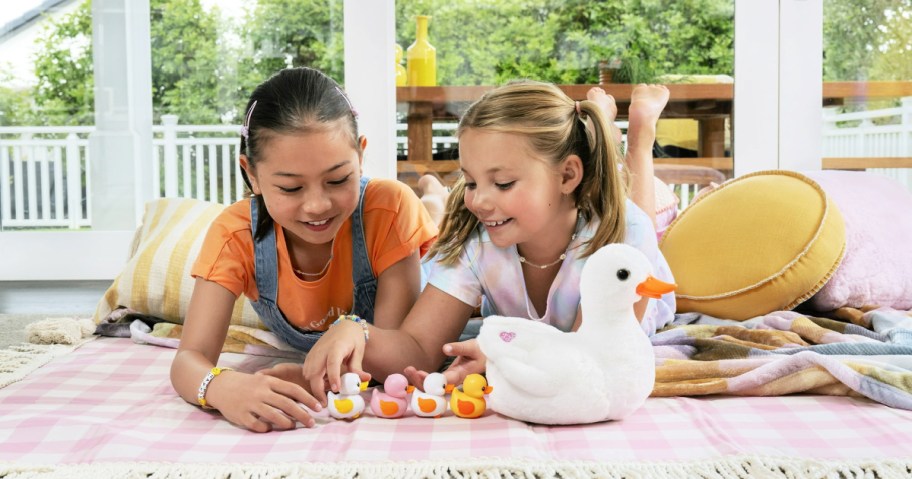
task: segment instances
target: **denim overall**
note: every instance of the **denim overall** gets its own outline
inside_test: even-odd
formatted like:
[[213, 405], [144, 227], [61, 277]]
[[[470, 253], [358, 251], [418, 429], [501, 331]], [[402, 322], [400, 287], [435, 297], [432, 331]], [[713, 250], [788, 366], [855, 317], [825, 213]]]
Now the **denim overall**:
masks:
[[[263, 238], [254, 241], [255, 267], [255, 276], [259, 297], [258, 301], [250, 301], [253, 308], [263, 322], [272, 332], [289, 345], [303, 352], [308, 352], [324, 333], [316, 331], [303, 331], [291, 325], [277, 306], [277, 297], [278, 275], [276, 241], [274, 227], [270, 226]], [[352, 251], [353, 304], [351, 314], [355, 314], [372, 323], [373, 319], [374, 300], [377, 289], [377, 279], [373, 273], [368, 255], [364, 233], [362, 212], [365, 188], [370, 178], [362, 176], [360, 186], [360, 197], [358, 205], [351, 217]], [[255, 230], [257, 223], [257, 201], [254, 197], [251, 201], [251, 223]]]

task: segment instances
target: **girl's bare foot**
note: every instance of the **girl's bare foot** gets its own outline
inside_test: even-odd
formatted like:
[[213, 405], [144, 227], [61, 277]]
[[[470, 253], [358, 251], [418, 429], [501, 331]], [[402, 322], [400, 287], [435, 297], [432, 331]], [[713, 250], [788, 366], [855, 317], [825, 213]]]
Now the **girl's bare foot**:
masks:
[[654, 127], [669, 98], [669, 91], [665, 85], [656, 85], [638, 84], [633, 90], [631, 96], [631, 101], [628, 112], [629, 125], [637, 124], [644, 126], [650, 125]]
[[614, 97], [608, 94], [600, 87], [592, 87], [587, 93], [587, 100], [591, 101], [597, 104], [605, 114], [615, 139], [616, 144], [620, 144], [622, 140], [622, 134], [620, 130], [614, 123], [617, 116], [617, 106]]

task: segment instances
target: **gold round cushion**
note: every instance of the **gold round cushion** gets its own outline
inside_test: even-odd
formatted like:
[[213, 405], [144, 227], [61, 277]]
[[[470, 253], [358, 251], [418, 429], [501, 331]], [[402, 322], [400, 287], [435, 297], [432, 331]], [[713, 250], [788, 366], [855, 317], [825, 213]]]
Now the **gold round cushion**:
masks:
[[796, 172], [777, 170], [752, 173], [727, 182], [698, 198], [676, 218], [662, 237], [660, 247], [670, 266], [676, 281], [677, 312], [699, 312], [719, 318], [743, 320], [775, 311], [791, 309], [809, 298], [822, 287], [841, 263], [845, 250], [845, 224], [835, 204], [813, 180]]

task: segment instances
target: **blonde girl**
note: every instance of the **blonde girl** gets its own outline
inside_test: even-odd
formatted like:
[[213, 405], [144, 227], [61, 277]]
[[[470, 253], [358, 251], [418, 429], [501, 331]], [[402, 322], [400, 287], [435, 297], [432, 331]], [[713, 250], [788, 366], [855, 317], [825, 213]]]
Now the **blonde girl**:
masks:
[[[468, 109], [458, 125], [461, 178], [450, 195], [440, 237], [430, 253], [429, 283], [401, 326], [394, 330], [371, 329], [370, 343], [365, 342], [356, 324], [332, 329], [327, 335], [326, 357], [314, 358], [313, 364], [337, 364], [340, 358], [363, 353], [365, 368], [378, 378], [405, 369], [413, 383], [420, 384], [421, 371], [437, 370], [448, 355], [457, 357], [446, 372], [449, 382], [457, 383], [468, 373], [484, 371], [484, 358], [473, 339], [456, 343], [477, 306], [484, 316], [494, 314], [519, 317], [550, 324], [567, 332], [578, 327], [581, 320], [579, 306], [579, 275], [587, 257], [606, 244], [623, 241], [640, 249], [652, 260], [657, 278], [673, 282], [668, 266], [658, 249], [653, 219], [628, 199], [628, 177], [616, 149], [611, 120], [599, 101], [574, 102], [555, 85], [526, 81], [508, 84], [486, 94]], [[639, 173], [652, 180], [651, 152], [656, 121], [669, 96], [665, 87], [640, 85], [633, 91], [628, 134], [637, 138], [630, 146]], [[649, 334], [673, 319], [674, 297], [669, 293], [659, 300], [644, 299], [636, 305], [637, 316]], [[322, 400], [320, 370], [305, 367], [304, 374], [315, 395]], [[334, 379], [337, 367], [323, 368]]]

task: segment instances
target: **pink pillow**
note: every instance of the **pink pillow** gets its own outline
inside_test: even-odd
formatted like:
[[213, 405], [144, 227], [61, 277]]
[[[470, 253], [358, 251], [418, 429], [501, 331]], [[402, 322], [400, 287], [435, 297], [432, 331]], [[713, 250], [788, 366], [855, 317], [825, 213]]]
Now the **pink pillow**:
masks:
[[887, 306], [905, 310], [912, 309], [912, 247], [909, 243], [912, 238], [912, 194], [894, 180], [873, 173], [840, 171], [813, 171], [803, 173], [818, 183], [838, 207], [845, 221], [846, 248], [844, 260], [824, 287], [806, 303], [815, 310], [825, 311], [843, 307], [859, 307], [867, 305]]

